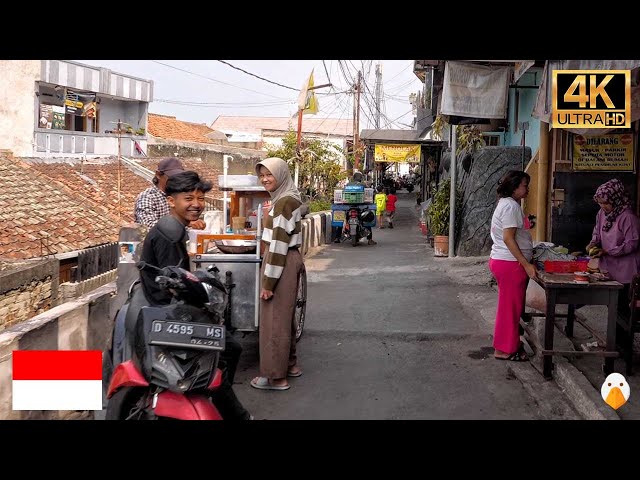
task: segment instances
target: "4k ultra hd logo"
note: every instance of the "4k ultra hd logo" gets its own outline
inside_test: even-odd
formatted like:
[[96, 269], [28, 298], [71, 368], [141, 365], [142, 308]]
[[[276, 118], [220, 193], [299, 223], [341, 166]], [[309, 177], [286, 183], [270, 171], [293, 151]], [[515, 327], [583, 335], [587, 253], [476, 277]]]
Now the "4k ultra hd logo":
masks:
[[552, 80], [552, 128], [630, 128], [631, 120], [631, 105], [630, 70], [554, 70]]

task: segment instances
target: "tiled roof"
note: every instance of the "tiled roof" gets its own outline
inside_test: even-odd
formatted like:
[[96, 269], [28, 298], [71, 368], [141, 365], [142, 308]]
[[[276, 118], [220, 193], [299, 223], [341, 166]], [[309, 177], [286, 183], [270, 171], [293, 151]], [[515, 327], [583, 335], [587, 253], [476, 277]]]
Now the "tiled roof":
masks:
[[204, 124], [199, 124], [177, 120], [176, 117], [148, 113], [148, 132], [156, 138], [211, 144], [219, 144], [221, 140], [212, 139], [210, 134], [215, 133], [215, 131]]
[[[261, 135], [264, 130], [287, 131], [291, 129], [297, 130], [297, 117], [282, 117], [220, 116], [209, 126], [213, 129], [227, 133], [235, 132]], [[353, 136], [353, 119], [319, 118], [310, 118], [310, 115], [304, 115], [302, 123], [302, 133], [311, 133], [341, 136]]]
[[105, 209], [98, 209], [91, 203], [82, 201], [82, 197], [73, 193], [69, 188], [40, 174], [29, 165], [16, 159], [0, 158], [0, 257], [8, 259], [26, 259], [44, 255], [48, 251], [42, 250], [40, 239], [45, 238], [48, 246], [53, 252], [62, 253], [86, 248], [117, 240], [119, 228], [117, 224], [107, 213]]
[[[0, 258], [13, 259], [27, 259], [43, 255], [40, 246], [39, 236], [47, 237], [50, 249], [58, 253], [78, 250], [117, 240], [119, 231], [118, 212], [118, 159], [102, 159], [91, 162], [72, 163], [33, 159], [24, 160], [0, 158]], [[132, 222], [136, 196], [152, 184], [132, 171], [123, 164], [120, 169], [121, 223]], [[181, 159], [185, 169], [194, 170], [214, 184], [214, 188], [207, 196], [211, 198], [222, 198], [224, 194], [217, 189], [217, 177], [223, 173], [209, 163], [198, 159]], [[143, 159], [140, 164], [154, 172], [160, 159]]]

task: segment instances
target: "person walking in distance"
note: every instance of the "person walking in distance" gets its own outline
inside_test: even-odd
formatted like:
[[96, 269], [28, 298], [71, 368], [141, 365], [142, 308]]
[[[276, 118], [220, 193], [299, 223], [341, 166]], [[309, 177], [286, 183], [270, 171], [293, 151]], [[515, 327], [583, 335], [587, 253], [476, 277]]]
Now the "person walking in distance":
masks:
[[387, 197], [383, 190], [383, 186], [379, 185], [377, 188], [377, 192], [374, 198], [374, 201], [376, 205], [376, 211], [378, 226], [381, 229], [385, 228], [384, 226], [383, 219], [386, 212], [386, 207]]
[[386, 208], [386, 216], [388, 223], [389, 228], [393, 229], [393, 220], [395, 216], [397, 199], [396, 192], [395, 188], [390, 188], [387, 193]]

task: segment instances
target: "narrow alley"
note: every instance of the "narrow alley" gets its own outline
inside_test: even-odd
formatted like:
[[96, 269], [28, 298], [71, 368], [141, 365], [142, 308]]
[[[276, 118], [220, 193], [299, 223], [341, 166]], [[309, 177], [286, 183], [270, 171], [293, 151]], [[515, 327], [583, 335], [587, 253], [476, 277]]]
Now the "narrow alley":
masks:
[[[298, 345], [299, 363], [304, 373], [301, 377], [289, 379], [292, 386], [288, 391], [259, 391], [251, 388], [249, 382], [258, 372], [257, 333], [243, 338], [244, 351], [236, 378], [235, 391], [256, 419], [526, 419], [580, 418], [562, 398], [554, 383], [544, 381], [532, 389], [546, 392], [547, 402], [531, 397], [532, 385], [523, 385], [510, 368], [533, 369], [529, 363], [523, 365], [493, 360], [492, 340], [493, 324], [482, 316], [473, 299], [495, 299], [495, 291], [487, 285], [459, 284], [446, 273], [452, 264], [450, 259], [434, 257], [418, 227], [414, 195], [400, 191], [394, 229], [376, 229], [373, 236], [378, 245], [370, 246], [363, 241], [355, 248], [347, 243], [327, 245], [305, 261], [309, 281], [305, 331]], [[532, 373], [531, 378], [537, 383], [539, 376]]]

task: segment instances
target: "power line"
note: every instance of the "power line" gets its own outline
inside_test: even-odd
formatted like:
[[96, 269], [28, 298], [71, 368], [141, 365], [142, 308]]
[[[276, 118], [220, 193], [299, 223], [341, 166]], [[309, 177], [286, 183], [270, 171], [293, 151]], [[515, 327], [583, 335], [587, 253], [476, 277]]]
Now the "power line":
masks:
[[171, 68], [199, 77], [218, 83], [229, 86], [259, 94], [282, 100], [286, 99], [282, 97], [277, 97], [272, 95], [257, 91], [249, 89], [225, 82], [209, 77], [177, 67], [167, 64], [158, 61], [152, 60], [152, 62]]
[[300, 89], [298, 89], [284, 85], [267, 79], [247, 71], [241, 68], [235, 66], [225, 61], [221, 60], [217, 60], [217, 61], [227, 65], [246, 74], [250, 75], [259, 79], [278, 86], [292, 90], [296, 91], [300, 91]]
[[285, 105], [291, 103], [297, 103], [292, 101], [271, 102], [261, 103], [217, 103], [195, 102], [175, 100], [155, 99], [156, 102], [170, 104], [187, 106], [200, 107], [227, 108], [245, 108], [268, 107], [281, 105]]

